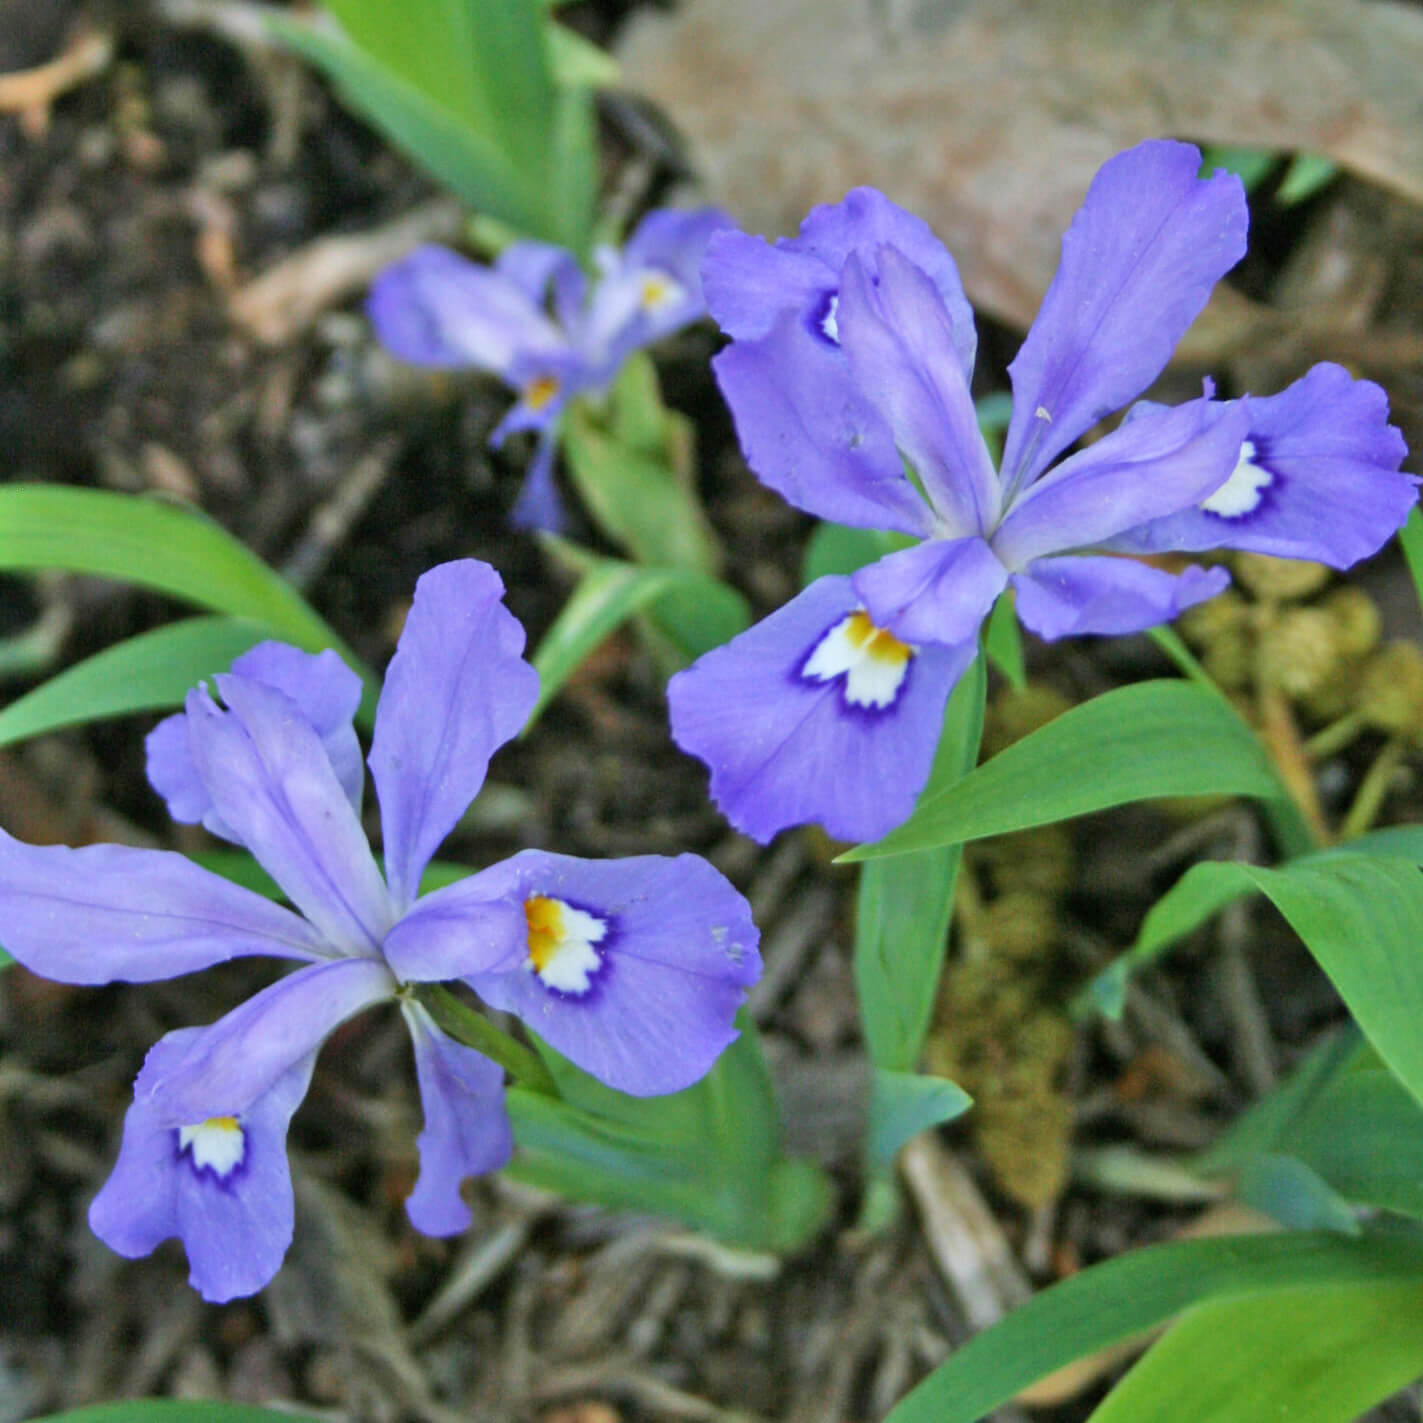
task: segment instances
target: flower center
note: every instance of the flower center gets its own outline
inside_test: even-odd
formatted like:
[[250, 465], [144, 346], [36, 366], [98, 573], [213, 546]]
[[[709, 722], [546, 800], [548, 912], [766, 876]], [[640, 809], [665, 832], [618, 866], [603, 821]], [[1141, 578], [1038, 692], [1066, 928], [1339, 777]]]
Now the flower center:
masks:
[[1242, 443], [1236, 465], [1229, 478], [1198, 506], [1203, 510], [1227, 519], [1239, 518], [1254, 511], [1259, 505], [1267, 488], [1274, 482], [1274, 476], [1268, 470], [1254, 463], [1257, 448], [1251, 440]]
[[875, 624], [864, 610], [860, 609], [834, 624], [820, 639], [803, 665], [801, 675], [807, 680], [824, 683], [843, 676], [843, 698], [849, 705], [883, 710], [894, 704], [903, 688], [916, 649]]
[[664, 273], [648, 272], [641, 279], [639, 289], [639, 302], [644, 311], [654, 315], [664, 311], [682, 299], [685, 291], [680, 284]]
[[543, 410], [555, 399], [560, 389], [559, 379], [552, 375], [541, 375], [530, 381], [524, 388], [522, 394], [523, 403], [532, 411], [539, 412]]
[[528, 928], [528, 967], [546, 987], [559, 993], [581, 996], [589, 991], [593, 978], [604, 962], [596, 946], [605, 938], [609, 927], [606, 921], [554, 897], [536, 895], [524, 900], [524, 911]]
[[245, 1155], [245, 1134], [237, 1118], [232, 1116], [222, 1116], [208, 1119], [202, 1123], [178, 1128], [179, 1151], [188, 1153], [196, 1169], [210, 1169], [218, 1179], [225, 1179], [243, 1162]]
[[838, 293], [831, 293], [825, 310], [819, 321], [821, 331], [829, 341], [837, 345], [839, 344], [838, 322]]

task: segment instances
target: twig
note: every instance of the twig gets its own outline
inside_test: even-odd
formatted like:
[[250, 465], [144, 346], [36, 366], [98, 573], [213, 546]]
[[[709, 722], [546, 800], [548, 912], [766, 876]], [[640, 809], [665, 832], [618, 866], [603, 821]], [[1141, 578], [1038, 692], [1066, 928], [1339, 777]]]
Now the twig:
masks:
[[366, 290], [377, 273], [424, 242], [456, 240], [462, 228], [463, 210], [451, 199], [435, 199], [399, 220], [362, 233], [322, 238], [301, 249], [236, 291], [229, 301], [229, 315], [263, 344], [279, 346], [293, 339], [326, 310]]
[[418, 1347], [428, 1342], [475, 1300], [512, 1262], [524, 1247], [537, 1219], [537, 1214], [531, 1213], [505, 1223], [487, 1236], [474, 1238], [454, 1263], [444, 1284], [408, 1330], [410, 1345]]
[[1031, 1287], [1002, 1230], [970, 1176], [930, 1133], [913, 1138], [901, 1151], [900, 1169], [920, 1212], [925, 1234], [936, 1265], [959, 1303], [969, 1324], [977, 1331], [989, 1327], [1031, 1296]]
[[287, 581], [302, 592], [315, 582], [389, 476], [404, 446], [400, 437], [390, 436], [379, 442], [345, 474], [334, 493], [314, 511], [304, 535], [284, 564], [282, 572]]
[[102, 30], [80, 34], [57, 58], [33, 68], [0, 74], [0, 112], [19, 114], [29, 136], [35, 138], [42, 137], [47, 128], [49, 108], [62, 94], [104, 71], [112, 60], [115, 48], [112, 35]]

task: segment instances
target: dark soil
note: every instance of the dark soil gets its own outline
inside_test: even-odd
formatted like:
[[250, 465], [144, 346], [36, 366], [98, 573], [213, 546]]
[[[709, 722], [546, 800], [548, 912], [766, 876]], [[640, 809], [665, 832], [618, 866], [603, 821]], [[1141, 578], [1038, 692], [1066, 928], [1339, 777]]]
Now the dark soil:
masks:
[[[730, 832], [706, 797], [703, 771], [670, 744], [657, 671], [629, 633], [599, 650], [528, 738], [501, 752], [479, 808], [441, 854], [481, 865], [529, 844], [584, 855], [701, 851], [753, 898], [771, 975], [753, 1003], [782, 1090], [790, 1142], [828, 1166], [840, 1193], [832, 1226], [811, 1249], [760, 1279], [745, 1259], [689, 1246], [675, 1227], [546, 1199], [497, 1180], [477, 1185], [478, 1224], [466, 1239], [430, 1241], [407, 1226], [401, 1203], [413, 1180], [418, 1104], [396, 1015], [367, 1014], [329, 1042], [291, 1136], [299, 1187], [296, 1245], [277, 1281], [257, 1299], [211, 1308], [191, 1293], [176, 1243], [137, 1263], [119, 1260], [89, 1234], [84, 1212], [112, 1162], [133, 1077], [148, 1046], [168, 1028], [214, 1019], [267, 976], [240, 964], [169, 984], [96, 990], [57, 987], [13, 968], [0, 981], [0, 1423], [86, 1402], [154, 1394], [298, 1403], [318, 1416], [365, 1420], [502, 1418], [587, 1423], [626, 1418], [873, 1420], [971, 1331], [921, 1224], [922, 1191], [877, 1235], [856, 1233], [864, 1070], [849, 972], [852, 880], [813, 833], [788, 835], [766, 852]], [[107, 9], [58, 0], [0, 0], [0, 71], [42, 63], [78, 22], [113, 30], [114, 64], [53, 106], [45, 133], [0, 117], [0, 442], [7, 477], [159, 494], [196, 503], [294, 580], [355, 650], [383, 666], [419, 573], [441, 560], [474, 555], [496, 566], [535, 645], [569, 588], [536, 544], [507, 525], [526, 449], [486, 449], [505, 396], [485, 381], [432, 382], [398, 369], [374, 347], [354, 299], [279, 345], [261, 345], [229, 316], [228, 291], [320, 238], [387, 224], [433, 196], [428, 184], [298, 68], [251, 58], [213, 32], [171, 24], [145, 3]], [[1158, 1151], [1199, 1146], [1262, 1090], [1260, 1061], [1281, 1073], [1341, 1018], [1331, 991], [1284, 928], [1258, 906], [1205, 933], [1137, 987], [1123, 1025], [1080, 1027], [1050, 1095], [1075, 1122], [1078, 1146], [1123, 1142]], [[1150, 902], [1196, 857], [1269, 851], [1248, 811], [1228, 807], [1182, 820], [1142, 808], [1073, 826], [1076, 873], [1058, 905], [1042, 1000], [1056, 1005], [1130, 939]], [[0, 822], [29, 841], [199, 844], [172, 829], [143, 776], [141, 738], [153, 719], [130, 718], [0, 751]], [[716, 336], [704, 327], [658, 351], [668, 400], [697, 420], [705, 502], [728, 550], [728, 577], [765, 613], [794, 593], [807, 522], [761, 488], [742, 465], [706, 363]], [[1059, 1182], [1035, 1210], [1005, 1192], [965, 1125], [932, 1140], [996, 1221], [982, 1249], [1006, 1242], [1035, 1285], [1176, 1229], [1199, 1213]], [[5, 662], [8, 698], [84, 656], [183, 611], [158, 596], [94, 579], [0, 579], [0, 638], [48, 628], [26, 665]], [[1167, 668], [1147, 641], [1032, 651], [1034, 673], [1074, 699]], [[1380, 744], [1364, 740], [1325, 768], [1329, 807], [1343, 807]], [[605, 115], [609, 178], [639, 146], [643, 130], [612, 104]], [[980, 380], [998, 389], [1017, 337], [989, 330]], [[570, 12], [600, 40], [628, 7], [612, 2]], [[1408, 607], [1400, 568], [1371, 575], [1385, 607]], [[1388, 819], [1410, 819], [1419, 795], [1409, 772], [1388, 805]], [[1016, 887], [998, 862], [974, 870], [989, 899]], [[1045, 1417], [1085, 1419], [1099, 1384]], [[1398, 1399], [1377, 1416], [1418, 1419], [1417, 1404]]]

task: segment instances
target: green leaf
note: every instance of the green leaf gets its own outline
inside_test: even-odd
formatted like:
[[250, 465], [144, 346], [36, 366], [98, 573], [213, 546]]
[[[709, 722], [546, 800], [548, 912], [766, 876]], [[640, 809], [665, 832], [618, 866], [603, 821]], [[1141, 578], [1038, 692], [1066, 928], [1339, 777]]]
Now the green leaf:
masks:
[[1308, 1230], [1321, 1229], [1349, 1235], [1358, 1235], [1362, 1228], [1347, 1200], [1310, 1166], [1295, 1156], [1268, 1154], [1248, 1158], [1237, 1172], [1235, 1186], [1238, 1199], [1290, 1229]]
[[[1423, 1240], [1414, 1232], [1381, 1231], [1354, 1239], [1317, 1231], [1179, 1242], [1138, 1250], [1085, 1270], [1044, 1291], [997, 1324], [966, 1343], [891, 1412], [886, 1423], [973, 1423], [1033, 1382], [1079, 1358], [1151, 1330], [1193, 1305], [1234, 1298], [1254, 1304], [1266, 1318], [1277, 1291], [1377, 1284], [1418, 1289], [1423, 1273]], [[1157, 1419], [1157, 1398], [1150, 1409], [1133, 1417]]]
[[1291, 161], [1276, 193], [1277, 201], [1286, 206], [1297, 204], [1308, 199], [1333, 180], [1337, 173], [1337, 164], [1320, 154], [1298, 153]]
[[1198, 687], [1179, 680], [1148, 681], [1108, 692], [1061, 715], [960, 780], [944, 781], [933, 775], [908, 822], [877, 843], [859, 846], [841, 857], [842, 861], [872, 860], [1023, 829], [1142, 799], [1228, 793], [1275, 799], [1282, 789], [1258, 740], [1224, 700]]
[[591, 559], [578, 584], [531, 658], [540, 678], [539, 697], [525, 727], [526, 733], [583, 660], [624, 621], [640, 612], [654, 607], [663, 626], [674, 630], [679, 649], [690, 660], [740, 632], [749, 622], [749, 609], [740, 595], [715, 579], [687, 570], [668, 568], [644, 568], [614, 559]]
[[1415, 506], [1397, 537], [1404, 554], [1420, 604], [1423, 604], [1423, 512]]
[[20, 482], [0, 488], [0, 571], [57, 568], [136, 583], [219, 612], [265, 624], [278, 637], [311, 651], [333, 647], [366, 682], [362, 716], [371, 716], [380, 688], [368, 671], [295, 590], [235, 538], [196, 511], [160, 501], [106, 491]]
[[267, 22], [280, 39], [330, 76], [342, 100], [378, 128], [387, 138], [466, 204], [488, 213], [525, 235], [560, 243], [564, 235], [552, 214], [546, 212], [536, 185], [490, 137], [470, 127], [461, 116], [439, 105], [421, 90], [360, 47], [342, 37], [318, 32], [304, 23], [273, 15]]
[[524, 729], [525, 735], [579, 665], [623, 622], [661, 597], [677, 581], [677, 571], [665, 568], [643, 569], [618, 560], [599, 560], [586, 571], [530, 659], [539, 675], [539, 695]]
[[1027, 686], [1027, 678], [1021, 634], [1015, 611], [1015, 595], [1009, 588], [996, 601], [987, 623], [984, 634], [984, 650], [987, 656], [1014, 688], [1021, 691]]
[[705, 1230], [729, 1245], [759, 1250], [786, 1250], [804, 1243], [822, 1224], [830, 1204], [828, 1183], [816, 1169], [781, 1156], [778, 1110], [754, 1031], [743, 1017], [740, 1037], [726, 1050], [706, 1078], [684, 1091], [662, 1097], [634, 1098], [608, 1089], [540, 1043], [563, 1100], [515, 1089], [506, 1095], [519, 1150], [508, 1171], [518, 1179], [561, 1194], [615, 1208], [658, 1212]]
[[[1148, 912], [1132, 947], [1098, 974], [1073, 1004], [1076, 1012], [1099, 1011], [1116, 1021], [1124, 1009], [1127, 979], [1132, 972], [1161, 955], [1165, 950], [1202, 925], [1220, 909], [1254, 891], [1254, 885], [1227, 863], [1203, 862], [1191, 867]], [[1343, 845], [1292, 860], [1293, 865], [1325, 861], [1344, 855], [1370, 854], [1412, 859], [1414, 863], [1423, 864], [1423, 826], [1399, 826], [1369, 833]]]
[[52, 678], [0, 711], [0, 747], [49, 731], [116, 715], [181, 706], [187, 691], [215, 672], [226, 671], [236, 657], [273, 634], [270, 629], [249, 621], [223, 617], [198, 617], [159, 628], [126, 640], [83, 661]]
[[1295, 1154], [1345, 1199], [1423, 1219], [1423, 1109], [1389, 1071], [1377, 1069], [1345, 1073], [1327, 1085], [1279, 1140], [1277, 1149]]
[[961, 1087], [947, 1079], [930, 1075], [875, 1068], [872, 1080], [869, 1135], [866, 1154], [872, 1169], [888, 1168], [901, 1146], [921, 1131], [953, 1120], [971, 1107], [974, 1101]]
[[0, 948], [0, 970], [7, 968], [13, 964], [14, 960], [10, 954], [2, 948]]
[[554, 25], [549, 28], [550, 57], [555, 79], [559, 86], [571, 88], [606, 88], [619, 84], [622, 78], [621, 67], [611, 55], [576, 32], [562, 25]]
[[1423, 1281], [1415, 1279], [1293, 1288], [1215, 1302], [1193, 1309], [1161, 1339], [1091, 1415], [1092, 1423], [1229, 1423], [1277, 1418], [1296, 1423], [1335, 1423], [1354, 1418], [1416, 1378], [1423, 1355]]
[[[863, 869], [857, 895], [854, 971], [865, 1037], [872, 1062], [878, 1067], [906, 1073], [916, 1066], [924, 1041], [946, 951], [950, 916], [961, 851], [955, 844], [869, 864]], [[942, 783], [963, 775], [975, 762], [980, 741], [986, 684], [981, 658], [964, 674], [949, 700], [933, 773]]]
[[679, 569], [679, 576], [651, 608], [643, 621], [645, 633], [651, 633], [657, 640], [666, 675], [688, 665], [703, 654], [727, 643], [751, 624], [751, 609], [743, 595], [718, 579]]
[[165, 1399], [133, 1399], [122, 1402], [94, 1405], [36, 1419], [33, 1423], [315, 1423], [310, 1415], [232, 1403]]
[[1254, 866], [1237, 867], [1271, 900], [1315, 957], [1372, 1045], [1416, 1099], [1423, 1100], [1423, 954], [1418, 949], [1423, 936], [1423, 873], [1409, 861], [1342, 854], [1272, 870]]
[[851, 574], [886, 555], [912, 545], [914, 541], [893, 531], [863, 529], [822, 521], [815, 528], [807, 545], [802, 567], [801, 586], [807, 586], [820, 577]]
[[721, 559], [713, 532], [696, 497], [688, 469], [677, 467], [677, 446], [688, 447], [690, 423], [659, 406], [655, 413], [648, 411], [645, 379], [651, 363], [635, 358], [627, 363], [610, 397], [607, 411], [600, 412], [587, 400], [576, 401], [564, 416], [562, 435], [568, 470], [585, 506], [606, 535], [627, 549], [638, 563], [687, 568], [714, 573]]
[[1272, 150], [1240, 146], [1208, 145], [1203, 151], [1200, 175], [1205, 178], [1222, 168], [1240, 178], [1247, 192], [1252, 191], [1277, 167], [1278, 155]]

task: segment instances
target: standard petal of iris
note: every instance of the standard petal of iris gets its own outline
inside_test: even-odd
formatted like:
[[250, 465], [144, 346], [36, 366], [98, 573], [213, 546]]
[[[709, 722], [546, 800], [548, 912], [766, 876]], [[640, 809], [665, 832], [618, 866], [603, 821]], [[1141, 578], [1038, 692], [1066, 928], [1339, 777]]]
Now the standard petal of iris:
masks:
[[508, 1162], [513, 1150], [512, 1132], [504, 1097], [504, 1072], [498, 1064], [444, 1034], [421, 1005], [405, 1000], [401, 1008], [411, 1032], [425, 1125], [417, 1141], [421, 1171], [405, 1208], [414, 1227], [427, 1235], [440, 1236], [457, 1234], [469, 1228], [472, 1216], [459, 1191], [463, 1179], [497, 1170]]
[[901, 253], [928, 277], [938, 292], [952, 327], [955, 356], [966, 383], [971, 377], [976, 353], [976, 335], [972, 309], [965, 295], [955, 260], [923, 220], [903, 209], [874, 188], [863, 187], [852, 189], [840, 203], [813, 208], [802, 224], [795, 245], [816, 256], [835, 272], [840, 272], [851, 253], [858, 253], [873, 268], [872, 254], [886, 245]]
[[190, 1264], [190, 1282], [208, 1302], [218, 1303], [257, 1292], [276, 1274], [293, 1236], [294, 1202], [286, 1149], [287, 1127], [309, 1084], [315, 1055], [299, 1060], [240, 1116], [175, 1126], [159, 1121], [146, 1106], [148, 1084], [179, 1060], [201, 1030], [187, 1029], [168, 1034], [151, 1049], [135, 1085], [135, 1099], [125, 1118], [122, 1146], [113, 1172], [90, 1206], [90, 1228], [116, 1252], [131, 1259], [145, 1255], [170, 1236], [182, 1238]]
[[857, 388], [839, 348], [804, 338], [794, 316], [785, 316], [766, 339], [734, 343], [712, 360], [718, 383], [732, 412], [744, 457], [762, 482], [796, 506], [820, 517], [858, 527], [888, 529], [920, 535], [930, 532], [931, 513], [908, 478], [888, 426]]
[[527, 850], [486, 874], [507, 876], [510, 889], [524, 904], [529, 925], [523, 962], [503, 973], [470, 976], [467, 981], [488, 1005], [514, 1013], [559, 1052], [609, 1086], [639, 1096], [675, 1092], [702, 1078], [737, 1033], [732, 1022], [748, 988], [760, 975], [758, 935], [745, 899], [709, 863], [694, 855], [592, 861]]
[[394, 996], [397, 985], [385, 963], [378, 959], [343, 959], [303, 968], [285, 976], [188, 1040], [183, 1051], [150, 1074], [141, 1095], [145, 1110], [164, 1124], [178, 1126], [224, 1116], [240, 1116], [298, 1062], [316, 1051], [329, 1033], [364, 1007]]
[[536, 308], [542, 310], [551, 295], [554, 312], [565, 329], [570, 327], [581, 309], [586, 292], [586, 281], [574, 253], [556, 245], [533, 241], [521, 241], [510, 244], [499, 254], [493, 269], [521, 289]]
[[1150, 141], [1108, 160], [1094, 178], [1083, 204], [1063, 237], [1061, 262], [1024, 344], [1009, 369], [1015, 397], [1001, 469], [1005, 488], [1013, 492], [1034, 481], [1050, 462], [1102, 417], [1129, 404], [1159, 374], [1216, 283], [1244, 255], [1248, 215], [1242, 186], [1236, 177], [1222, 172], [1199, 180], [1200, 154], [1193, 146], [1169, 141]]
[[1275, 397], [1247, 397], [1248, 424], [1232, 477], [1198, 507], [1148, 523], [1112, 541], [1112, 547], [1136, 552], [1189, 551], [1229, 548], [1322, 562], [1341, 570], [1374, 553], [1400, 528], [1417, 500], [1416, 477], [1396, 472], [1407, 451], [1400, 433], [1388, 423], [1387, 395], [1376, 383], [1353, 379], [1343, 367], [1323, 362]]
[[502, 604], [503, 583], [492, 567], [472, 559], [439, 565], [421, 577], [381, 694], [369, 761], [379, 797], [387, 874], [392, 897], [400, 911], [413, 902], [424, 867], [481, 787], [493, 752], [521, 729], [537, 697], [538, 675], [523, 657], [524, 629]]
[[[333, 650], [312, 654], [276, 641], [262, 643], [238, 657], [230, 671], [279, 689], [291, 698], [319, 735], [348, 800], [359, 814], [364, 782], [364, 765], [353, 721], [362, 693], [360, 680]], [[145, 740], [146, 766], [149, 781], [164, 798], [173, 818], [183, 823], [201, 823], [222, 838], [235, 839], [233, 832], [218, 819], [192, 758], [185, 713], [179, 713], [160, 722]]]
[[932, 642], [955, 644], [976, 639], [980, 626], [1007, 583], [1008, 574], [984, 540], [976, 537], [953, 540], [929, 540], [912, 548], [888, 555], [853, 574], [852, 585], [876, 625], [886, 628], [909, 643]]
[[869, 623], [847, 577], [821, 578], [770, 617], [672, 678], [668, 690], [673, 736], [682, 749], [702, 759], [711, 770], [711, 795], [734, 826], [763, 843], [789, 825], [817, 822], [838, 839], [876, 839], [906, 819], [929, 774], [948, 694], [976, 653], [976, 644], [911, 648]]
[[911, 463], [950, 538], [986, 533], [997, 521], [1000, 501], [997, 478], [981, 434], [967, 380], [954, 357], [953, 333], [947, 313], [928, 277], [893, 247], [877, 249], [877, 281], [854, 254], [847, 260], [842, 276], [838, 321], [841, 342], [860, 392], [886, 420], [898, 448]]
[[710, 238], [701, 269], [702, 284], [708, 310], [727, 335], [738, 340], [759, 338], [768, 334], [781, 316], [790, 313], [821, 315], [838, 285], [838, 262], [834, 267], [783, 239], [772, 245], [762, 238], [734, 230], [722, 230]]
[[502, 376], [518, 354], [535, 350], [555, 350], [566, 344], [565, 338], [519, 285], [508, 277], [439, 246], [423, 246], [383, 271], [373, 284], [366, 309], [379, 339], [395, 356], [412, 363], [443, 368], [472, 367]]
[[1219, 594], [1231, 581], [1226, 569], [1189, 567], [1177, 576], [1128, 558], [1072, 556], [1037, 560], [1012, 579], [1016, 594], [1016, 612], [1023, 624], [1046, 640], [1086, 634], [1117, 635], [1136, 633], [1172, 620], [1185, 609]]
[[374, 954], [393, 918], [388, 896], [363, 831], [316, 732], [290, 698], [270, 686], [227, 673], [214, 679], [228, 710], [222, 711], [203, 690], [190, 692], [186, 707], [193, 758], [217, 813], [336, 951], [354, 954]]
[[1235, 465], [1248, 420], [1240, 402], [1224, 403], [1199, 400], [1124, 422], [1117, 430], [1065, 461], [1027, 491], [1014, 504], [990, 542], [1006, 567], [1017, 571], [1035, 558], [1096, 546], [1153, 517], [1193, 506], [1225, 482]]
[[311, 925], [289, 911], [198, 866], [179, 854], [112, 845], [82, 847], [29, 846], [0, 831], [0, 941], [15, 959], [42, 977], [75, 984], [152, 981], [176, 976], [237, 957], [263, 955], [314, 961], [327, 959], [331, 952]]
[[711, 234], [732, 224], [728, 215], [713, 208], [693, 210], [660, 209], [646, 214], [626, 243], [613, 270], [598, 285], [580, 333], [594, 350], [602, 352], [611, 365], [610, 377], [632, 351], [653, 342], [701, 317], [706, 309], [699, 269]]

